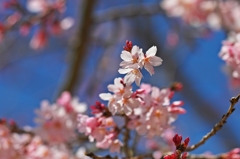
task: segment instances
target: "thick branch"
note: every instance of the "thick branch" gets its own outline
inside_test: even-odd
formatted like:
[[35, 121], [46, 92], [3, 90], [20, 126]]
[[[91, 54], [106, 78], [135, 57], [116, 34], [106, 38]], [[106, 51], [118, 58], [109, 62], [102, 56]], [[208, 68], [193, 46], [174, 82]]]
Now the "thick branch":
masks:
[[89, 35], [92, 22], [92, 14], [95, 2], [95, 0], [83, 0], [79, 9], [81, 11], [80, 16], [80, 20], [79, 25], [76, 36], [73, 42], [72, 54], [71, 55], [69, 70], [67, 77], [66, 83], [64, 85], [61, 91], [68, 91], [72, 93], [74, 92], [77, 82], [78, 82], [79, 68], [83, 63], [85, 59], [87, 52], [86, 54], [88, 43]]
[[155, 3], [151, 4], [141, 3], [143, 4], [133, 4], [125, 6], [117, 7], [112, 7], [112, 8], [105, 11], [98, 12], [95, 14], [94, 15], [94, 22], [96, 23], [100, 23], [108, 21], [116, 20], [116, 19], [136, 16], [143, 15], [150, 15], [162, 13], [165, 13], [163, 9], [161, 8], [159, 3]]
[[188, 147], [186, 151], [191, 151], [197, 148], [205, 143], [209, 138], [217, 133], [227, 121], [226, 121], [229, 116], [233, 113], [235, 109], [234, 107], [235, 105], [238, 101], [240, 97], [240, 95], [239, 95], [236, 97], [231, 98], [230, 103], [231, 103], [227, 112], [227, 113], [222, 116], [222, 118], [219, 123], [216, 124], [210, 132], [201, 139], [198, 143], [193, 145], [189, 147]]

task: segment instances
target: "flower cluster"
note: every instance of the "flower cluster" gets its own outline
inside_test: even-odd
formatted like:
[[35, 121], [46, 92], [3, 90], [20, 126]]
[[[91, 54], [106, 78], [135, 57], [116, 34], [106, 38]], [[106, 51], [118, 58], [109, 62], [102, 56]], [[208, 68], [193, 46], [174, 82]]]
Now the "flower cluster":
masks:
[[143, 68], [143, 67], [152, 75], [154, 74], [154, 70], [153, 66], [158, 66], [162, 64], [162, 59], [159, 57], [155, 56], [157, 51], [156, 45], [147, 50], [146, 54], [143, 53], [141, 48], [135, 45], [133, 47], [131, 41], [127, 41], [123, 51], [122, 52], [121, 57], [123, 61], [120, 64], [121, 68], [118, 70], [120, 74], [126, 74], [126, 76], [124, 78], [124, 83], [127, 85], [131, 85], [135, 80], [135, 82], [139, 87], [142, 76], [143, 78], [141, 71], [139, 70]]
[[220, 58], [225, 61], [228, 67], [230, 72], [231, 72], [232, 82], [233, 85], [239, 85], [240, 83], [240, 34], [238, 33], [239, 34], [232, 33], [231, 35], [230, 33], [229, 39], [223, 42], [223, 45], [219, 54]]
[[213, 29], [219, 29], [222, 27], [228, 30], [238, 32], [240, 28], [239, 22], [240, 7], [239, 3], [234, 0], [222, 1], [197, 0], [164, 0], [161, 4], [161, 5], [166, 11], [169, 16], [177, 17], [181, 17], [185, 22], [189, 24], [197, 27], [201, 26], [205, 26], [207, 25]]
[[[8, 123], [4, 120], [0, 120], [0, 158], [3, 159], [90, 159], [84, 155], [83, 151], [82, 153], [82, 148], [79, 148], [76, 154], [72, 154], [71, 150], [67, 149], [66, 145], [62, 144], [56, 145], [52, 145], [51, 141], [44, 141], [38, 136], [31, 133], [27, 131], [18, 129], [17, 125], [15, 125], [15, 123], [11, 123], [13, 122]], [[46, 142], [50, 142], [47, 145]]]
[[35, 133], [39, 135], [43, 139], [47, 141], [49, 141], [53, 143], [62, 143], [70, 141], [76, 136], [75, 132], [77, 124], [76, 118], [78, 113], [84, 113], [86, 109], [86, 105], [83, 103], [79, 103], [77, 98], [72, 99], [71, 95], [67, 92], [63, 92], [60, 98], [58, 99], [56, 104], [54, 104], [50, 105], [48, 101], [43, 101], [39, 110], [36, 110], [37, 116], [36, 121], [38, 125], [34, 130]]
[[120, 147], [122, 146], [122, 142], [117, 138], [119, 133], [119, 130], [116, 123], [115, 122], [112, 117], [108, 117], [107, 114], [109, 114], [108, 110], [107, 109], [106, 110], [104, 105], [98, 102], [97, 101], [96, 105], [91, 107], [93, 112], [91, 112], [95, 115], [94, 117], [90, 117], [86, 115], [80, 114], [79, 114], [77, 119], [78, 121], [78, 128], [79, 132], [84, 133], [85, 133], [85, 135], [89, 137], [90, 142], [92, 142], [96, 139], [96, 146], [99, 148], [105, 149], [109, 149], [111, 153], [112, 152], [120, 152]]
[[11, 13], [4, 22], [0, 22], [0, 40], [2, 40], [6, 33], [14, 28], [18, 28], [21, 35], [26, 36], [35, 25], [40, 26], [33, 36], [30, 42], [30, 46], [34, 49], [40, 49], [44, 47], [47, 43], [48, 37], [50, 34], [57, 35], [61, 33], [63, 29], [68, 29], [72, 22], [68, 19], [70, 18], [61, 20], [60, 16], [65, 10], [65, 0], [55, 0], [51, 1], [45, 0], [28, 0], [26, 6], [24, 6], [17, 0], [7, 0], [1, 4], [6, 9], [11, 11]]
[[[182, 101], [175, 101], [171, 103], [170, 101], [174, 95], [174, 91], [168, 88], [160, 89], [156, 87], [152, 86], [148, 84], [142, 84], [140, 88], [135, 92], [135, 96], [137, 97], [140, 103], [139, 107], [135, 109], [133, 113], [130, 117], [131, 119], [128, 125], [130, 129], [136, 129], [137, 132], [141, 135], [145, 135], [150, 138], [154, 137], [155, 136], [161, 136], [164, 131], [168, 128], [169, 128], [172, 122], [174, 122], [178, 114], [183, 114], [187, 111], [180, 107], [184, 104], [183, 103]], [[157, 127], [155, 126], [158, 125]]]

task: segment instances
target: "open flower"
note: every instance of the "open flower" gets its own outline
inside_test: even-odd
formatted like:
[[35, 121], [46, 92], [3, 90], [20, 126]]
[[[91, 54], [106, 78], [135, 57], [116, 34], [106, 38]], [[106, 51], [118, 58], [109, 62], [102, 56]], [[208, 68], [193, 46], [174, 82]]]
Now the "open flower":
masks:
[[144, 68], [151, 74], [149, 75], [153, 75], [154, 74], [154, 70], [153, 66], [157, 66], [161, 65], [163, 60], [159, 57], [155, 56], [157, 51], [157, 50], [156, 46], [153, 46], [149, 49], [148, 49], [146, 53], [142, 59], [142, 65], [144, 65]]
[[140, 82], [143, 76], [142, 75], [142, 74], [139, 69], [133, 68], [127, 68], [125, 69], [120, 69], [117, 71], [121, 74], [127, 74], [124, 78], [124, 83], [127, 83], [125, 84], [130, 85], [135, 81], [136, 85], [140, 86]]

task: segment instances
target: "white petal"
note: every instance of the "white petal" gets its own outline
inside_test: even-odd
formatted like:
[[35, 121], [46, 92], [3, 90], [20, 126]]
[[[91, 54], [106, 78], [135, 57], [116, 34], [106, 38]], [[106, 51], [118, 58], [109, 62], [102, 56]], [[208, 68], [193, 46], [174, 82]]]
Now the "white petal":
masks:
[[138, 46], [134, 45], [131, 51], [132, 55], [134, 55], [138, 54], [139, 50], [140, 51]]
[[122, 78], [120, 77], [116, 78], [114, 80], [114, 85], [115, 85], [121, 88], [123, 87], [121, 83]]
[[107, 87], [110, 92], [114, 92], [115, 93], [118, 89], [119, 88], [115, 85], [111, 84], [110, 83]]
[[124, 78], [124, 82], [126, 85], [130, 85], [135, 81], [136, 77], [134, 74], [128, 73], [130, 74], [127, 74]]
[[157, 51], [157, 47], [155, 46], [153, 46], [149, 49], [148, 49], [146, 53], [147, 57], [154, 56], [155, 56]]
[[121, 68], [117, 71], [121, 74], [125, 74], [128, 73], [134, 69], [129, 68], [121, 69]]
[[155, 56], [151, 56], [153, 57], [149, 57], [149, 62], [152, 64], [150, 65], [157, 66], [161, 65], [163, 60], [159, 57]]
[[125, 68], [132, 64], [132, 62], [130, 61], [122, 61], [120, 64], [121, 67], [124, 68]]
[[107, 101], [112, 99], [113, 98], [112, 94], [108, 93], [102, 93], [98, 95], [100, 96], [99, 97], [103, 100]]
[[122, 59], [122, 60], [127, 61], [131, 61], [132, 60], [132, 56], [130, 52], [123, 50], [121, 55], [120, 55]]

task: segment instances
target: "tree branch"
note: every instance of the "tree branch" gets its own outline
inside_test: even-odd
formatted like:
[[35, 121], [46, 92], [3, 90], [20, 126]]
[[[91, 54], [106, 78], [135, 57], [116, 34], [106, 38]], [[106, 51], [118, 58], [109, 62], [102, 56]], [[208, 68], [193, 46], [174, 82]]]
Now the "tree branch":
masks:
[[197, 148], [205, 143], [209, 138], [217, 133], [227, 121], [226, 121], [230, 115], [234, 112], [235, 108], [234, 107], [235, 105], [238, 101], [240, 97], [240, 95], [239, 95], [236, 97], [231, 98], [230, 103], [231, 103], [227, 112], [227, 113], [222, 116], [222, 118], [219, 123], [216, 124], [211, 131], [202, 138], [198, 143], [193, 145], [189, 147], [188, 147], [186, 151], [191, 151]]
[[191, 159], [224, 159], [224, 156], [222, 155], [211, 156], [201, 155], [188, 155], [188, 157], [186, 158]]
[[110, 9], [104, 11], [98, 12], [94, 14], [94, 19], [93, 19], [95, 23], [100, 23], [108, 21], [110, 21], [122, 18], [137, 16], [144, 15], [150, 15], [162, 13], [163, 14], [166, 12], [161, 8], [159, 3], [155, 3], [149, 4], [143, 3], [141, 4], [133, 4], [125, 6], [117, 7], [113, 7]]
[[129, 121], [129, 119], [125, 114], [124, 119], [125, 117], [125, 122], [124, 129], [125, 127], [124, 138], [123, 139], [124, 145], [123, 149], [126, 156], [127, 157], [131, 157], [132, 156], [132, 152], [129, 147], [128, 142], [130, 139], [130, 131], [127, 126]]
[[[86, 153], [85, 155], [90, 157], [94, 159], [118, 159], [118, 157], [117, 156], [113, 157], [109, 156], [111, 155], [103, 156], [98, 156], [93, 153]], [[120, 159], [141, 159], [152, 158], [150, 159], [154, 158], [152, 156], [152, 154], [145, 154], [147, 155], [143, 155], [132, 157], [124, 157]]]
[[79, 8], [82, 12], [80, 14], [79, 18], [80, 20], [79, 25], [76, 36], [73, 42], [73, 45], [70, 63], [69, 70], [66, 81], [65, 82], [61, 91], [59, 94], [63, 91], [68, 91], [72, 93], [73, 93], [76, 88], [75, 88], [79, 78], [78, 79], [79, 72], [79, 68], [85, 60], [88, 43], [90, 29], [92, 24], [92, 15], [95, 2], [95, 0], [84, 0]]

